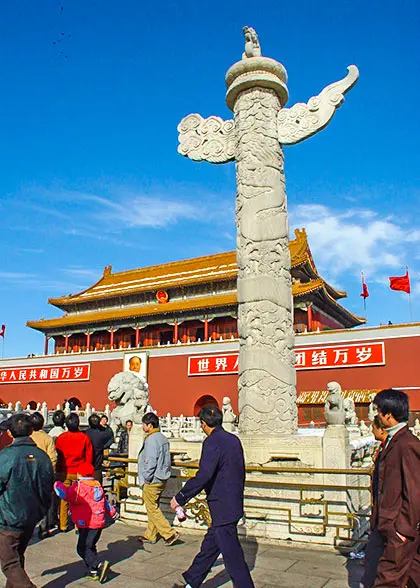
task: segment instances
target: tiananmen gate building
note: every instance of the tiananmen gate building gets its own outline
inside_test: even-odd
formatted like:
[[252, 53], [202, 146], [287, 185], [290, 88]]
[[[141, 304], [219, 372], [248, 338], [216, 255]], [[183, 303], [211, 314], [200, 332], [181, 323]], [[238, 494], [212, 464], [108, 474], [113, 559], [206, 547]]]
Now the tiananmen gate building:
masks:
[[[98, 282], [81, 293], [48, 300], [50, 304], [65, 312], [60, 317], [27, 322], [28, 326], [41, 332], [45, 336], [44, 356], [0, 360], [0, 397], [6, 402], [36, 403], [46, 401], [50, 407], [72, 398], [84, 405], [89, 402], [99, 410], [107, 403], [107, 383], [116, 372], [127, 369], [129, 357], [139, 356], [150, 387], [151, 403], [160, 415], [195, 415], [204, 404], [216, 401], [220, 406], [224, 395], [231, 398], [233, 407], [237, 411], [237, 369], [239, 346], [237, 328], [236, 251], [115, 273], [109, 265]], [[369, 395], [384, 387], [396, 387], [406, 390], [410, 396], [412, 413], [420, 412], [420, 379], [416, 361], [420, 353], [420, 324], [363, 327], [365, 320], [352, 314], [339, 302], [347, 294], [333, 288], [318, 274], [304, 229], [295, 231], [295, 239], [290, 242], [299, 416], [300, 423], [322, 422], [327, 382], [336, 379], [341, 385], [345, 395], [354, 398], [361, 418], [366, 417]]]

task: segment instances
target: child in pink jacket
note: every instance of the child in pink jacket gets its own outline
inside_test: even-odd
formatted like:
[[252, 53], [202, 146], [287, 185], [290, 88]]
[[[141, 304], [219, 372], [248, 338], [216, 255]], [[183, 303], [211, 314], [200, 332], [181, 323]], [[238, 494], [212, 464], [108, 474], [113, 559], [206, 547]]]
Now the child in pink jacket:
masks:
[[94, 470], [92, 465], [85, 463], [78, 467], [78, 479], [71, 487], [67, 487], [61, 482], [55, 482], [54, 487], [56, 493], [60, 498], [69, 502], [72, 519], [79, 532], [77, 547], [77, 553], [85, 562], [88, 568], [88, 577], [94, 580], [98, 580], [102, 583], [106, 582], [107, 571], [110, 563], [106, 560], [101, 562], [98, 557], [96, 546], [105, 525], [105, 517], [106, 511], [114, 519], [118, 518], [118, 514], [105, 498], [104, 491], [100, 483], [93, 478]]

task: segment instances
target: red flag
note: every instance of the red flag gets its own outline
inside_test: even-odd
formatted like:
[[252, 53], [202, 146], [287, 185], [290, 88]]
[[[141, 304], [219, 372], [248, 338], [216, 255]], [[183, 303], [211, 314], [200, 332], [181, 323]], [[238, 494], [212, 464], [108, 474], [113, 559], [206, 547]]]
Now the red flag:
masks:
[[4, 324], [1, 325], [0, 336], [4, 338], [5, 336], [6, 325]]
[[403, 291], [409, 294], [411, 293], [409, 274], [407, 268], [405, 276], [391, 277], [389, 277], [390, 283], [390, 288], [393, 290], [399, 291]]
[[369, 298], [369, 293], [368, 288], [366, 282], [365, 284], [364, 275], [362, 271], [362, 292], [360, 295], [365, 301], [368, 296]]

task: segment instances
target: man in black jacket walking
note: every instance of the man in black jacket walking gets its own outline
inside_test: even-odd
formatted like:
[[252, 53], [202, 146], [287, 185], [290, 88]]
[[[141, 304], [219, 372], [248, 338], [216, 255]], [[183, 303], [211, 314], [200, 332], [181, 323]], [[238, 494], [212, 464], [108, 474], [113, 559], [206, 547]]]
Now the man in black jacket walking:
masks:
[[85, 431], [92, 444], [93, 453], [94, 478], [102, 484], [102, 470], [104, 458], [104, 450], [109, 448], [112, 444], [114, 440], [112, 429], [108, 427], [105, 428], [101, 426], [101, 418], [98, 414], [94, 413], [88, 418], [89, 428]]
[[199, 588], [221, 552], [226, 569], [236, 588], [250, 588], [254, 587], [237, 534], [237, 525], [243, 514], [245, 475], [245, 464], [242, 446], [238, 437], [227, 432], [222, 428], [223, 414], [216, 406], [207, 406], [200, 410], [199, 416], [202, 428], [207, 437], [203, 444], [199, 470], [194, 478], [190, 479], [176, 496], [171, 500], [171, 507], [175, 510], [178, 506], [182, 506], [204, 489], [206, 493], [212, 522], [202, 543], [200, 552], [183, 576], [190, 588]]
[[51, 502], [53, 483], [53, 470], [50, 458], [45, 452], [37, 447], [30, 437], [32, 430], [32, 424], [29, 417], [24, 414], [14, 414], [9, 421], [9, 430], [14, 439], [13, 443], [0, 452], [0, 557], [2, 570], [7, 579], [7, 587], [29, 588], [34, 586], [24, 569], [24, 554], [36, 524], [44, 517], [47, 512]]

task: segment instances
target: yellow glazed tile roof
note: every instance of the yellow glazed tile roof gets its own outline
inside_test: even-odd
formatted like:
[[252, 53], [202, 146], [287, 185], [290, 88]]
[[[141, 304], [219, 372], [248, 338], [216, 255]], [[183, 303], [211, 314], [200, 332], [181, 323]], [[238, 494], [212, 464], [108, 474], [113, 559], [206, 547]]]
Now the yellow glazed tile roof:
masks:
[[228, 294], [217, 295], [198, 298], [193, 298], [161, 304], [157, 303], [133, 307], [125, 307], [120, 309], [116, 309], [75, 314], [66, 314], [59, 318], [47, 319], [43, 319], [39, 321], [28, 321], [27, 326], [37, 329], [43, 329], [110, 321], [117, 319], [132, 318], [164, 314], [194, 309], [202, 309], [237, 304], [237, 296], [236, 291]]
[[[221, 280], [236, 279], [237, 275], [236, 252], [232, 251], [212, 255], [120, 272], [113, 274], [111, 266], [106, 267], [103, 275], [98, 282], [84, 291], [77, 294], [49, 299], [49, 303], [60, 307], [134, 293], [157, 290]], [[292, 267], [297, 266], [309, 261], [313, 264], [308, 244], [305, 229], [295, 231], [296, 238], [289, 243]]]
[[[127, 306], [121, 309], [101, 310], [76, 314], [66, 314], [60, 318], [44, 319], [37, 321], [28, 321], [26, 326], [41, 330], [53, 328], [96, 323], [111, 322], [117, 319], [133, 318], [147, 316], [160, 315], [191, 310], [233, 305], [237, 305], [237, 291], [231, 293], [206, 296], [198, 298], [191, 298], [184, 300], [169, 302], [165, 304], [156, 303], [133, 307]], [[341, 311], [351, 316], [359, 325], [366, 321], [353, 314], [336, 302], [334, 298], [330, 296], [325, 286], [325, 282], [320, 278], [306, 283], [295, 281], [292, 285], [292, 293], [294, 298], [319, 290], [328, 298], [332, 305], [338, 307]]]

